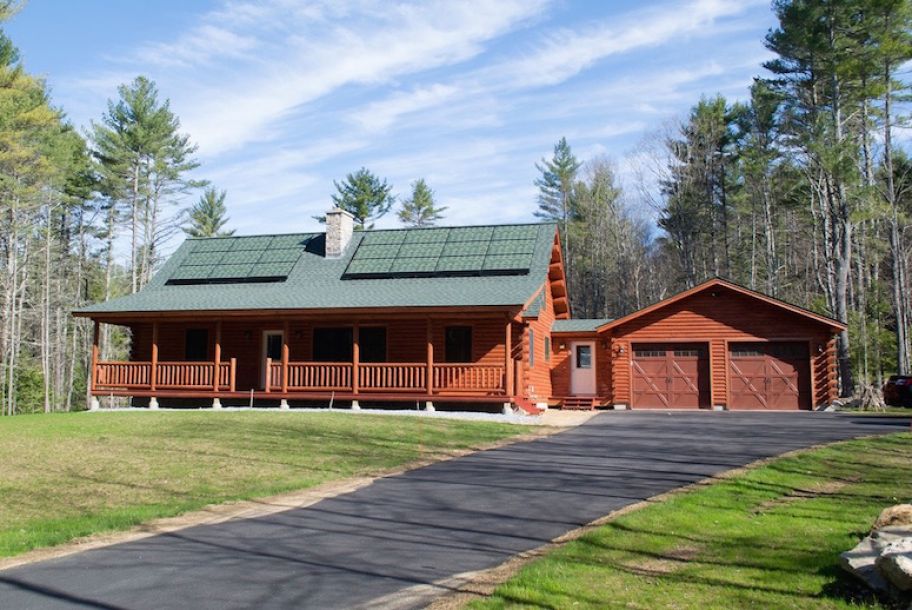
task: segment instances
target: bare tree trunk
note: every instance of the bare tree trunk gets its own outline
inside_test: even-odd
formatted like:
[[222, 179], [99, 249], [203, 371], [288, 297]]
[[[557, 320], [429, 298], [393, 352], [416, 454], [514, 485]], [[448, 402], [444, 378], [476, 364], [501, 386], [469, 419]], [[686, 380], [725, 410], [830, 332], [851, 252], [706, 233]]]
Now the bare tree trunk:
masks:
[[50, 288], [51, 246], [52, 242], [51, 225], [52, 208], [48, 203], [45, 233], [44, 279], [44, 285], [42, 293], [42, 301], [41, 340], [40, 351], [42, 368], [44, 413], [49, 413], [51, 409], [50, 389], [51, 379], [51, 363], [50, 352], [51, 348], [50, 325]]
[[899, 213], [895, 188], [892, 143], [892, 65], [888, 58], [884, 63], [885, 90], [884, 100], [884, 169], [886, 176], [885, 195], [890, 208], [889, 237], [892, 267], [892, 288], [891, 293], [895, 322], [897, 374], [908, 375], [910, 366], [909, 359], [908, 323], [907, 312], [904, 306], [903, 291], [905, 270], [899, 225]]

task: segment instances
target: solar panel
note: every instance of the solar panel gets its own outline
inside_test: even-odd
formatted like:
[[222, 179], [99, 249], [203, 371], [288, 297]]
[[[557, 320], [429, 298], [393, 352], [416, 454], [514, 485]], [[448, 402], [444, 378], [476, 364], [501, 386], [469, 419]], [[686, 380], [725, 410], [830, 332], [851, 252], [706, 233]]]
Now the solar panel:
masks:
[[466, 227], [373, 231], [364, 235], [343, 276], [347, 279], [386, 277], [516, 274], [528, 273], [537, 240], [539, 228], [536, 224], [500, 227]]
[[214, 238], [191, 241], [191, 249], [168, 279], [168, 284], [191, 284], [278, 281], [284, 281], [304, 251], [311, 236], [305, 235], [280, 235], [244, 237]]

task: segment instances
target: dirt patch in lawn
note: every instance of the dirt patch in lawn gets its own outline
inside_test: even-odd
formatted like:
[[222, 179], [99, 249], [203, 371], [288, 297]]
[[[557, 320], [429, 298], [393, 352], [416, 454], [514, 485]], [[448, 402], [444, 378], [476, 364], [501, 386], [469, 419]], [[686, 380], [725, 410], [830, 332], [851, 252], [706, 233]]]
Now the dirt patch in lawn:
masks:
[[687, 563], [696, 559], [702, 549], [694, 545], [683, 545], [670, 549], [660, 556], [648, 557], [640, 560], [623, 563], [624, 567], [637, 574], [644, 576], [667, 574], [675, 572], [684, 567]]
[[831, 480], [815, 483], [812, 487], [806, 488], [795, 488], [785, 495], [759, 504], [753, 511], [752, 514], [757, 515], [762, 514], [781, 507], [788, 506], [801, 501], [821, 497], [835, 495], [848, 485], [852, 481], [842, 480]]

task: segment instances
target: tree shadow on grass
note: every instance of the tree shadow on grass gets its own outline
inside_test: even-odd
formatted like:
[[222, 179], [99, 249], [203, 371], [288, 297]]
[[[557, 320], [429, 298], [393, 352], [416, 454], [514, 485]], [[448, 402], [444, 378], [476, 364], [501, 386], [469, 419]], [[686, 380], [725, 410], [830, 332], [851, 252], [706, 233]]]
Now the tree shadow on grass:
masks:
[[855, 577], [836, 565], [829, 565], [818, 572], [829, 580], [823, 587], [821, 592], [823, 597], [844, 601], [851, 605], [864, 606], [874, 606], [879, 605], [892, 610], [902, 610], [908, 607], [906, 602], [905, 604], [886, 595], [876, 593]]

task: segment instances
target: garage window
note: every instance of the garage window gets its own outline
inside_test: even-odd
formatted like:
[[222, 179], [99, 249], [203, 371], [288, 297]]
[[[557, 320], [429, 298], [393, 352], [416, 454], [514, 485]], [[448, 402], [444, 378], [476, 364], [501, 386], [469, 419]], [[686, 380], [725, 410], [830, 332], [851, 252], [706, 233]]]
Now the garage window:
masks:
[[673, 354], [677, 357], [701, 357], [701, 350], [697, 349], [675, 349]]
[[764, 355], [764, 352], [751, 346], [744, 346], [732, 345], [731, 350], [731, 356], [735, 358], [745, 358], [758, 357]]
[[657, 357], [666, 358], [666, 350], [652, 349], [639, 348], [634, 350], [635, 357], [640, 358], [644, 358]]

